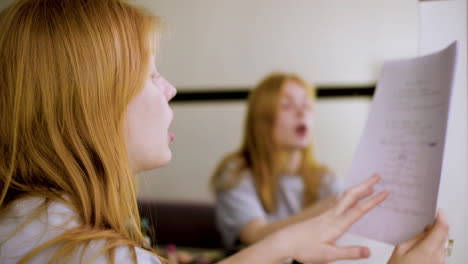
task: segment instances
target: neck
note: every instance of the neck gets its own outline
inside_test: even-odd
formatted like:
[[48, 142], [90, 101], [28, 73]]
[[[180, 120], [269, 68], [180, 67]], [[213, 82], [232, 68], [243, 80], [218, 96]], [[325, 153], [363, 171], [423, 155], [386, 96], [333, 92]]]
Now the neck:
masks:
[[297, 150], [286, 150], [285, 153], [285, 164], [283, 169], [285, 174], [290, 175], [295, 175], [297, 174], [301, 164], [302, 158], [302, 152], [303, 151], [295, 149]]

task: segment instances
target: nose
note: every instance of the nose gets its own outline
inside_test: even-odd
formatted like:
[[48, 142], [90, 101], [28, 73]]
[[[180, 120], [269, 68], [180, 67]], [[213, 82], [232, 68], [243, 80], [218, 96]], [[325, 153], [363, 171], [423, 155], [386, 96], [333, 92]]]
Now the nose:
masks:
[[169, 89], [168, 93], [169, 93], [168, 99], [169, 101], [173, 99], [177, 93], [177, 89], [172, 84], [168, 82], [168, 91]]
[[303, 106], [299, 105], [297, 105], [296, 108], [296, 113], [298, 117], [303, 117], [305, 113], [305, 110]]
[[164, 77], [164, 93], [168, 101], [169, 101], [174, 98], [177, 92], [176, 88], [167, 80]]

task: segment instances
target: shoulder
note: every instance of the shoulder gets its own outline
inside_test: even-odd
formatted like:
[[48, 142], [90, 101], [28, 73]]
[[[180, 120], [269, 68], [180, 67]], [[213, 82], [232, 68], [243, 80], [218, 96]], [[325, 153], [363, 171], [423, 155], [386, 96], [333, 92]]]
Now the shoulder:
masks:
[[229, 179], [225, 179], [224, 185], [216, 191], [217, 195], [226, 195], [241, 194], [245, 195], [251, 193], [256, 195], [256, 191], [255, 184], [253, 177], [249, 169], [244, 169], [238, 172], [237, 177]]
[[79, 216], [67, 205], [61, 202], [48, 201], [44, 198], [36, 197], [29, 197], [17, 201], [12, 204], [8, 211], [3, 214], [0, 219], [0, 225], [3, 227], [0, 236], [4, 234], [3, 232], [10, 232], [14, 233], [19, 227], [24, 226], [15, 236], [26, 236], [33, 237], [37, 239], [49, 239], [54, 237], [69, 229], [79, 226]]
[[[137, 259], [137, 264], [161, 264], [161, 261], [155, 256], [149, 252], [141, 248], [134, 248]], [[114, 261], [117, 263], [133, 263], [133, 253], [131, 248], [124, 246], [116, 248]], [[94, 247], [89, 247], [90, 252], [87, 251], [84, 256], [84, 260], [89, 261], [104, 247], [104, 241], [95, 241], [92, 246]], [[105, 255], [101, 255], [90, 263], [97, 264], [108, 264], [109, 262]], [[82, 260], [80, 255], [80, 258], [75, 258]], [[81, 263], [80, 261], [76, 263]]]
[[246, 162], [244, 158], [239, 154], [238, 153], [234, 153], [229, 155], [221, 161], [220, 166], [219, 165], [220, 172], [226, 172], [231, 173], [246, 167]]
[[[1, 257], [9, 260], [14, 263], [39, 245], [51, 240], [68, 230], [77, 227], [79, 223], [77, 214], [67, 205], [60, 202], [47, 202], [45, 198], [35, 197], [27, 197], [14, 202], [4, 214], [0, 218], [0, 241], [3, 241], [0, 245], [0, 253]], [[51, 249], [43, 254], [39, 254], [36, 262], [40, 262], [48, 253], [55, 249]]]
[[252, 174], [250, 168], [246, 167], [245, 160], [238, 154], [231, 154], [226, 157], [220, 164], [217, 169], [215, 173], [215, 179], [214, 185], [216, 191], [223, 191], [235, 188], [242, 184], [247, 184], [252, 182]]
[[[101, 264], [110, 264], [107, 254], [103, 254], [102, 252], [107, 246], [105, 239], [97, 239], [92, 241], [86, 246], [81, 246], [78, 250], [74, 251], [67, 263], [74, 264], [84, 263]], [[156, 256], [149, 252], [141, 248], [129, 246], [120, 246], [115, 249], [114, 256], [114, 263], [134, 263], [133, 254], [135, 253], [137, 260], [137, 264], [161, 264], [161, 262]]]
[[322, 187], [320, 193], [321, 198], [325, 198], [329, 196], [334, 195], [340, 196], [344, 189], [344, 187], [343, 180], [335, 175], [332, 171], [328, 171], [327, 172], [323, 174], [322, 181]]
[[[0, 257], [6, 261], [5, 263], [15, 263], [35, 248], [40, 245], [55, 238], [68, 230], [78, 227], [80, 224], [79, 217], [71, 207], [64, 203], [54, 201], [48, 202], [43, 198], [31, 197], [16, 201], [0, 218], [0, 242]], [[102, 239], [92, 240], [87, 246], [79, 247], [71, 256], [69, 263], [76, 263], [89, 262], [99, 264], [107, 264], [109, 259], [104, 255], [100, 255], [101, 251], [106, 247], [106, 241]], [[122, 246], [116, 248], [115, 255], [116, 262], [121, 263], [132, 263], [133, 255], [133, 251], [131, 247]], [[140, 248], [134, 248], [137, 257], [138, 263], [149, 264], [160, 264], [161, 262], [151, 253]], [[35, 256], [32, 263], [46, 263], [54, 253], [59, 249], [56, 245]]]
[[136, 248], [136, 253], [138, 261], [139, 264], [161, 264], [160, 260], [152, 254], [140, 248]]
[[336, 174], [330, 171], [324, 171], [322, 174], [322, 184], [326, 186], [332, 185], [333, 184], [337, 181], [339, 180], [336, 175]]

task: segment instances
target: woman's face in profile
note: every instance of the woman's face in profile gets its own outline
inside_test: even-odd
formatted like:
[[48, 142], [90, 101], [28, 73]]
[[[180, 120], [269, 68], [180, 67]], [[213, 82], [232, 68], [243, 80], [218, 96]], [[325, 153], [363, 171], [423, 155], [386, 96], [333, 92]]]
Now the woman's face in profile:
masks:
[[306, 148], [310, 144], [310, 140], [312, 127], [312, 100], [307, 96], [305, 87], [294, 81], [288, 79], [282, 88], [280, 95], [278, 111], [273, 130], [275, 142], [282, 148], [293, 150]]
[[168, 130], [173, 119], [173, 112], [168, 103], [176, 95], [176, 89], [164, 78], [158, 72], [155, 63], [155, 57], [152, 55], [150, 70], [146, 80], [145, 86], [129, 105], [127, 109], [126, 124], [126, 139], [130, 162], [133, 171], [136, 173], [160, 167], [170, 162], [172, 155], [169, 145], [174, 138], [174, 134]]

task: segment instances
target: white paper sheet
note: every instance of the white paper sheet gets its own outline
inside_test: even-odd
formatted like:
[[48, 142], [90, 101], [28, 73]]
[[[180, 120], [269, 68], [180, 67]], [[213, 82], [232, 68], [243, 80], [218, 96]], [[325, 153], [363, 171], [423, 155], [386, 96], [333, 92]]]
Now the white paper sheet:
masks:
[[432, 223], [435, 215], [441, 171], [451, 90], [453, 83], [457, 44], [454, 43], [442, 51], [422, 57], [388, 62], [384, 64], [372, 105], [370, 114], [347, 179], [347, 187], [356, 184], [375, 173], [381, 174], [382, 180], [376, 187], [376, 192], [385, 189], [391, 190], [388, 199], [354, 225], [351, 229], [351, 233], [392, 244], [396, 244], [412, 237], [423, 230], [426, 225]]

